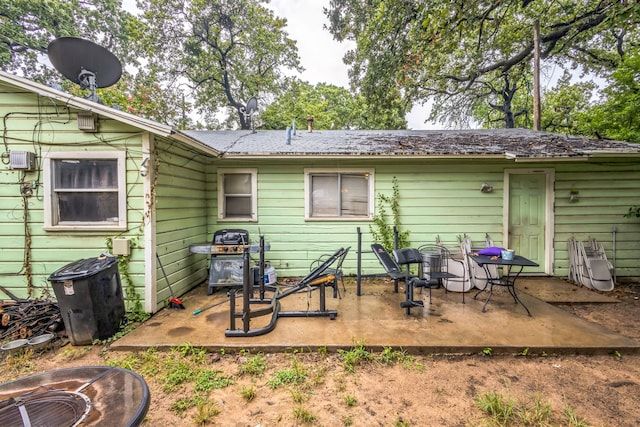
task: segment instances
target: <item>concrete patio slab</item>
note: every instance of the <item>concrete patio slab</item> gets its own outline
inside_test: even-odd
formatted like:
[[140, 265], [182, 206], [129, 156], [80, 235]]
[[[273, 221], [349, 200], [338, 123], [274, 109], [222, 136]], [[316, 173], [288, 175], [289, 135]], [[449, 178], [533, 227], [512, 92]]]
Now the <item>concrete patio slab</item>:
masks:
[[604, 292], [589, 289], [585, 287], [560, 278], [546, 278], [524, 277], [518, 280], [517, 284], [519, 292], [524, 292], [541, 300], [553, 304], [588, 303], [614, 303], [618, 301]]
[[[346, 290], [341, 289], [341, 298], [334, 299], [327, 291], [326, 309], [337, 310], [338, 314], [334, 321], [327, 317], [279, 317], [272, 332], [257, 336], [226, 337], [225, 331], [230, 328], [229, 304], [226, 289], [207, 296], [206, 284], [202, 284], [184, 296], [185, 310], [163, 309], [138, 328], [111, 344], [111, 350], [138, 350], [150, 347], [167, 348], [188, 344], [214, 351], [247, 349], [253, 352], [279, 352], [295, 349], [316, 350], [323, 347], [329, 351], [351, 348], [354, 344], [363, 343], [369, 348], [380, 350], [385, 347], [401, 348], [411, 354], [457, 353], [474, 353], [489, 349], [494, 353], [519, 353], [526, 349], [530, 354], [555, 353], [605, 354], [616, 351], [630, 353], [640, 352], [640, 342], [620, 335], [594, 323], [588, 322], [528, 294], [543, 290], [561, 302], [567, 302], [563, 294], [593, 293], [593, 300], [603, 296], [586, 290], [573, 290], [574, 285], [552, 277], [522, 280], [519, 296], [532, 313], [530, 318], [523, 307], [515, 303], [507, 291], [501, 288], [496, 290], [484, 313], [482, 309], [486, 291], [473, 300], [474, 292], [465, 293], [465, 304], [460, 293], [447, 292], [443, 289], [433, 289], [430, 305], [427, 290], [420, 296], [425, 299], [425, 308], [413, 308], [408, 316], [399, 304], [404, 299], [402, 282], [399, 293], [394, 293], [392, 282], [376, 281], [363, 287], [359, 297], [353, 280], [348, 280]], [[318, 290], [308, 293], [297, 293], [281, 299], [281, 311], [313, 311], [319, 309], [319, 294]], [[271, 316], [262, 316], [250, 320], [250, 331], [269, 323]], [[215, 303], [219, 305], [194, 315], [194, 310], [209, 307]], [[236, 329], [243, 330], [242, 320], [236, 320]]]

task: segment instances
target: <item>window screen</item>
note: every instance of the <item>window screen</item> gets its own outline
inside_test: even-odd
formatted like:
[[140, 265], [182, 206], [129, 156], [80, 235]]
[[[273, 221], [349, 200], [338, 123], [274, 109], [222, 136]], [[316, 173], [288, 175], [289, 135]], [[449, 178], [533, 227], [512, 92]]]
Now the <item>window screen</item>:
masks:
[[332, 217], [367, 217], [369, 213], [369, 174], [365, 173], [324, 173], [320, 174], [311, 174], [309, 178], [311, 195], [310, 200], [310, 216], [315, 218]]
[[117, 159], [80, 159], [74, 160], [61, 159], [52, 161], [53, 171], [53, 209], [58, 223], [69, 222], [117, 222], [119, 213], [118, 196], [118, 164]]
[[224, 218], [244, 218], [252, 216], [252, 173], [228, 173], [224, 175], [223, 191], [224, 193]]

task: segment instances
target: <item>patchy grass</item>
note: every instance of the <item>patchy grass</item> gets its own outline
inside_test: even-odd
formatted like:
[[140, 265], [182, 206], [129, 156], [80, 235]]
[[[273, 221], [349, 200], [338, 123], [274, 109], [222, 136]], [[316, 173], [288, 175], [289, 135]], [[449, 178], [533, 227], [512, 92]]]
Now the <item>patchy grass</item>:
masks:
[[294, 355], [292, 359], [291, 368], [285, 369], [275, 372], [273, 378], [266, 383], [273, 389], [275, 389], [285, 385], [291, 385], [289, 384], [300, 385], [306, 381], [308, 374], [308, 369], [302, 365]]
[[358, 341], [350, 350], [346, 350], [338, 349], [338, 354], [342, 360], [345, 368], [349, 373], [354, 373], [356, 366], [375, 361], [376, 358], [374, 354], [370, 352], [366, 349], [364, 341]]
[[267, 368], [266, 358], [263, 353], [259, 353], [255, 355], [251, 356], [249, 352], [243, 349], [240, 353], [241, 357], [245, 360], [241, 363], [240, 370], [241, 375], [247, 374], [256, 377], [261, 377], [264, 373]]

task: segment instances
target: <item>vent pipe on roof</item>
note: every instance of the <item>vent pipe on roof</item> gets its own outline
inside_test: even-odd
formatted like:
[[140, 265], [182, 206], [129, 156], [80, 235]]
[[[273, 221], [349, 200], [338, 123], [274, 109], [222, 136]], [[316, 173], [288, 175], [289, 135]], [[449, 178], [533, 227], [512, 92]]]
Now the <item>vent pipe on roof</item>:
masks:
[[313, 123], [314, 119], [313, 116], [308, 116], [307, 119], [308, 128], [308, 132], [312, 132], [313, 128]]
[[296, 133], [296, 122], [294, 118], [292, 121], [292, 128], [293, 134], [295, 137]]
[[292, 128], [288, 127], [286, 129], [286, 143], [287, 145], [291, 145], [291, 129]]

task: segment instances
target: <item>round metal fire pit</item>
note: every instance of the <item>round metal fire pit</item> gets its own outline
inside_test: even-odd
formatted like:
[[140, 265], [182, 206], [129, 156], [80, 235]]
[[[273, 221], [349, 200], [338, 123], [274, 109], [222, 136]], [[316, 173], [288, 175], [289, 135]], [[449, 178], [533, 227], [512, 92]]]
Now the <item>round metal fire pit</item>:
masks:
[[49, 371], [0, 384], [0, 426], [76, 426], [80, 424], [84, 426], [115, 425], [120, 426], [137, 426], [141, 424], [149, 408], [150, 396], [148, 387], [144, 379], [134, 372], [119, 368], [102, 366], [89, 366]]

